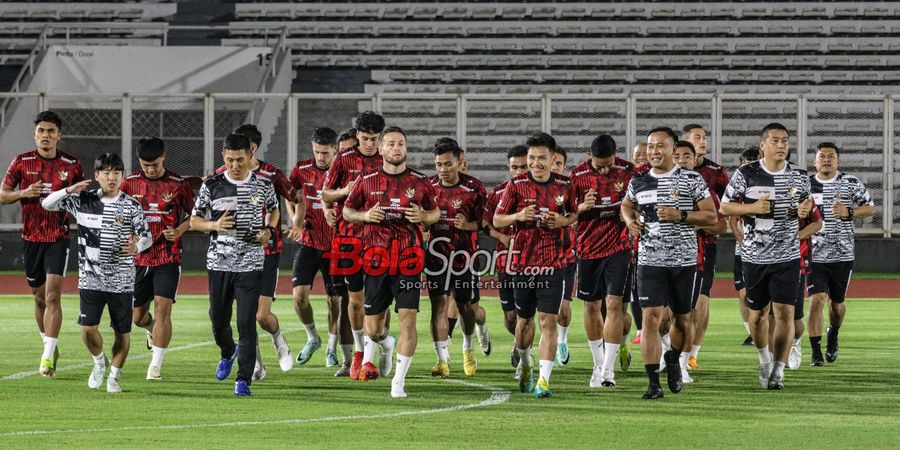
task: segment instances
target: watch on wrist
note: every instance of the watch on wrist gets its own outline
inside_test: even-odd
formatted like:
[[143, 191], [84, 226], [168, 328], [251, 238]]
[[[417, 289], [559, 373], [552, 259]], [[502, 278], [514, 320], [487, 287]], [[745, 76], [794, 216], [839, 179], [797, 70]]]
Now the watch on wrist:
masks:
[[268, 225], [264, 227], [265, 230], [269, 230], [270, 234], [270, 237], [275, 235], [275, 231], [274, 227]]
[[844, 220], [848, 221], [852, 221], [854, 217], [854, 210], [852, 207], [848, 207], [847, 209], [848, 215]]
[[683, 223], [687, 221], [688, 215], [688, 211], [681, 211], [681, 218], [682, 219], [679, 221]]

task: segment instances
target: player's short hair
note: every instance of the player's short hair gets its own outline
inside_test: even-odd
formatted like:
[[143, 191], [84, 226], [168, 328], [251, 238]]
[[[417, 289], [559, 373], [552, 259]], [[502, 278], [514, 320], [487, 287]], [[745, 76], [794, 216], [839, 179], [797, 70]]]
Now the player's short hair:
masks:
[[261, 143], [262, 135], [256, 125], [250, 124], [245, 124], [236, 128], [234, 131], [235, 134], [243, 135], [249, 139], [250, 143], [254, 144], [258, 147]]
[[507, 155], [507, 159], [517, 157], [523, 157], [527, 156], [528, 146], [524, 145], [516, 145], [508, 150]]
[[532, 135], [527, 139], [526, 143], [526, 147], [541, 147], [541, 146], [549, 148], [551, 152], [556, 152], [556, 142], [554, 138], [550, 135], [546, 133], [542, 132], [537, 132]]
[[841, 151], [841, 150], [835, 143], [826, 141], [819, 144], [818, 144], [816, 148], [817, 152], [823, 148], [830, 148], [834, 149], [837, 156], [839, 156]]
[[381, 134], [385, 128], [385, 120], [382, 116], [372, 111], [365, 111], [356, 118], [354, 124], [355, 129], [359, 132], [374, 134]]
[[759, 146], [751, 146], [741, 152], [740, 158], [746, 161], [751, 161], [749, 162], [755, 161], [759, 159]]
[[319, 127], [314, 130], [312, 137], [312, 142], [316, 144], [328, 146], [337, 146], [338, 142], [338, 136], [336, 131], [328, 127]]
[[682, 129], [683, 135], [685, 135], [689, 134], [692, 130], [697, 129], [702, 129], [705, 131], [707, 130], [701, 125], [694, 123], [693, 123], [685, 125]]
[[567, 153], [565, 149], [563, 147], [557, 146], [556, 148], [552, 150], [552, 153], [555, 154], [561, 155], [563, 158], [563, 163], [567, 162]]
[[459, 158], [463, 155], [463, 150], [454, 139], [447, 137], [443, 137], [438, 139], [437, 139], [432, 150], [433, 156], [438, 156], [452, 151], [454, 157]]
[[104, 153], [95, 158], [94, 168], [95, 172], [107, 170], [116, 171], [124, 171], [124, 162], [118, 154], [112, 153]]
[[242, 134], [229, 134], [224, 141], [223, 150], [228, 151], [228, 150], [235, 151], [245, 151], [249, 152], [251, 142], [249, 138]]
[[600, 134], [592, 141], [591, 148], [591, 156], [602, 158], [607, 158], [616, 154], [616, 144], [613, 138], [606, 134]]
[[647, 136], [655, 133], [662, 132], [667, 133], [674, 144], [679, 141], [678, 136], [672, 128], [668, 127], [657, 127], [650, 130], [647, 134]]
[[356, 140], [356, 134], [357, 130], [354, 128], [349, 128], [344, 130], [339, 134], [337, 138], [337, 142], [339, 143], [345, 140], [352, 139]]
[[788, 130], [785, 126], [781, 124], [776, 122], [777, 123], [771, 123], [765, 126], [762, 130], [760, 135], [761, 139], [766, 139], [768, 136], [768, 132], [772, 130], [781, 130], [789, 134]]
[[62, 120], [58, 114], [52, 111], [46, 110], [48, 111], [43, 111], [37, 114], [34, 120], [34, 126], [42, 122], [46, 122], [53, 123], [60, 130], [62, 130]]
[[164, 141], [157, 137], [147, 139], [142, 139], [139, 141], [137, 154], [139, 159], [146, 161], [153, 161], [164, 155]]
[[694, 146], [691, 142], [684, 140], [678, 140], [675, 144], [675, 148], [684, 147], [689, 148], [694, 156], [696, 156], [696, 150]]
[[[379, 133], [378, 140], [381, 141], [383, 140], [384, 136], [390, 133], [400, 133], [406, 139], [406, 135], [404, 131], [400, 127], [396, 126], [391, 126], [385, 128]], [[360, 130], [366, 132], [368, 131]]]

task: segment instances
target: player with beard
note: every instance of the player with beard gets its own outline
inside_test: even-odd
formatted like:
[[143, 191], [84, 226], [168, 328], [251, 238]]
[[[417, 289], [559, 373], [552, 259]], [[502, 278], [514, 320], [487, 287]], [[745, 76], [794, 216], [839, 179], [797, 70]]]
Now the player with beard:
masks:
[[[345, 203], [342, 215], [350, 223], [363, 225], [362, 236], [368, 249], [361, 260], [365, 274], [365, 324], [366, 336], [363, 362], [358, 379], [368, 381], [391, 373], [391, 357], [396, 344], [397, 356], [397, 369], [391, 384], [391, 397], [406, 398], [405, 381], [417, 343], [416, 316], [419, 307], [421, 271], [424, 265], [423, 243], [421, 226], [428, 226], [440, 220], [440, 210], [434, 201], [435, 192], [425, 175], [406, 167], [407, 150], [405, 133], [398, 127], [386, 127], [379, 136], [380, 148], [383, 163], [380, 169], [365, 174], [356, 181]], [[399, 342], [389, 335], [386, 322], [388, 308], [395, 299], [400, 326]], [[376, 347], [382, 348], [378, 369], [372, 364]], [[390, 255], [397, 248], [396, 257]]]
[[[346, 221], [341, 214], [346, 199], [360, 175], [377, 169], [382, 166], [382, 158], [378, 146], [378, 137], [386, 125], [383, 116], [367, 110], [358, 116], [354, 124], [358, 146], [350, 148], [342, 148], [327, 171], [321, 196], [323, 204], [337, 211], [335, 241], [343, 238], [358, 239], [362, 236], [362, 225]], [[349, 293], [348, 313], [353, 336], [354, 354], [350, 372], [351, 380], [359, 379], [359, 373], [363, 360], [364, 330], [364, 276], [360, 270], [343, 276]], [[351, 250], [348, 245], [336, 250], [344, 252]], [[347, 267], [342, 267], [342, 272], [346, 272]]]

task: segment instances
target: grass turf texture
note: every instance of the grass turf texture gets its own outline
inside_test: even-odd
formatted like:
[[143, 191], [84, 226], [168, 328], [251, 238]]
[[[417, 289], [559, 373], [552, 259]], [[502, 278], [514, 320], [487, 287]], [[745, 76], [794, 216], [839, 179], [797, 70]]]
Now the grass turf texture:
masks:
[[[174, 339], [165, 360], [162, 382], [144, 381], [149, 354], [144, 345], [144, 330], [134, 329], [130, 357], [123, 370], [121, 395], [89, 390], [86, 384], [91, 361], [74, 320], [78, 306], [75, 297], [65, 297], [59, 371], [52, 380], [35, 375], [16, 380], [4, 379], [17, 372], [36, 371], [41, 348], [33, 317], [32, 299], [20, 296], [0, 296], [0, 328], [4, 344], [0, 349], [0, 447], [142, 447], [187, 447], [207, 448], [308, 446], [442, 448], [473, 444], [486, 447], [612, 448], [679, 447], [705, 448], [792, 447], [893, 447], [900, 437], [896, 416], [900, 378], [900, 358], [896, 358], [896, 343], [900, 338], [900, 300], [848, 300], [848, 317], [842, 329], [839, 360], [822, 368], [810, 368], [808, 340], [803, 338], [804, 363], [799, 371], [786, 371], [785, 392], [761, 391], [756, 382], [757, 355], [753, 348], [739, 345], [745, 336], [734, 301], [712, 301], [711, 325], [699, 359], [703, 370], [692, 373], [696, 381], [677, 396], [666, 391], [666, 398], [652, 403], [639, 399], [647, 384], [638, 348], [630, 372], [617, 371], [618, 388], [590, 390], [591, 358], [581, 325], [582, 306], [576, 299], [569, 336], [571, 363], [554, 370], [551, 385], [555, 397], [539, 401], [518, 392], [509, 363], [510, 337], [502, 327], [497, 299], [484, 298], [495, 350], [490, 358], [478, 353], [478, 375], [466, 381], [509, 391], [509, 401], [479, 408], [421, 414], [415, 412], [480, 403], [492, 396], [486, 388], [432, 379], [429, 370], [435, 359], [428, 330], [429, 305], [426, 299], [418, 317], [419, 345], [407, 382], [408, 399], [390, 399], [388, 378], [366, 383], [333, 378], [334, 369], [324, 369], [324, 343], [311, 362], [288, 373], [280, 372], [268, 334], [261, 332], [261, 346], [269, 378], [253, 384], [251, 398], [234, 398], [232, 381], [217, 382], [213, 372], [220, 353], [211, 338], [205, 298], [183, 296], [174, 307]], [[296, 356], [306, 339], [288, 301], [277, 301], [274, 307]], [[461, 332], [456, 329], [452, 352], [453, 378], [462, 378]], [[313, 299], [320, 335], [326, 337], [324, 301]], [[106, 313], [101, 327], [108, 355], [113, 341]], [[13, 434], [43, 430], [79, 430], [52, 434]], [[369, 417], [393, 413], [403, 414], [390, 417]], [[237, 422], [254, 422], [246, 425], [222, 425]]]

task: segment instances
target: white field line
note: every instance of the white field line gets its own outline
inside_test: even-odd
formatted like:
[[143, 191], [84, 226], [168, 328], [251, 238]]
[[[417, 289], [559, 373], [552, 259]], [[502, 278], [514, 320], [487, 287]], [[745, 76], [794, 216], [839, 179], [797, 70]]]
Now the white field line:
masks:
[[369, 415], [329, 416], [313, 418], [304, 418], [263, 421], [249, 421], [180, 425], [161, 425], [137, 426], [114, 428], [93, 428], [21, 431], [0, 433], [0, 437], [31, 436], [61, 434], [111, 432], [157, 430], [175, 430], [245, 426], [296, 424], [343, 421], [349, 421], [410, 416], [460, 411], [476, 408], [485, 407], [501, 404], [509, 400], [510, 396], [510, 391], [486, 385], [453, 379], [448, 379], [443, 381], [486, 390], [491, 393], [490, 397], [482, 401], [475, 403], [422, 410], [406, 411]]

